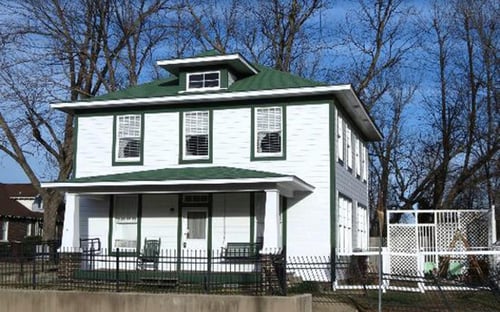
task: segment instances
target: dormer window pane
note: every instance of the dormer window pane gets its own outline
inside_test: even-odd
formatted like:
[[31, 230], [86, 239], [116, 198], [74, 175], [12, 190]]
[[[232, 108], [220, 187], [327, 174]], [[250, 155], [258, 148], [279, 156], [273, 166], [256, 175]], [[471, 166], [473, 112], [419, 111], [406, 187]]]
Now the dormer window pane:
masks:
[[208, 88], [212, 89], [220, 87], [220, 74], [217, 70], [217, 72], [208, 72], [192, 74], [187, 75], [188, 84], [187, 86], [187, 90], [194, 89], [208, 89]]

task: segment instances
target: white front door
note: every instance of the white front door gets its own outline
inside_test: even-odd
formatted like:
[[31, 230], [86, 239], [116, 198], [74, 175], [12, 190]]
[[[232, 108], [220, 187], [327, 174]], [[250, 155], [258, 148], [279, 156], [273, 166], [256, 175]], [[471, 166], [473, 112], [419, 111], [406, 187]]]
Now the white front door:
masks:
[[208, 218], [208, 208], [204, 207], [183, 207], [183, 217], [182, 221], [183, 237], [183, 249], [188, 250], [207, 250], [208, 228], [207, 220]]

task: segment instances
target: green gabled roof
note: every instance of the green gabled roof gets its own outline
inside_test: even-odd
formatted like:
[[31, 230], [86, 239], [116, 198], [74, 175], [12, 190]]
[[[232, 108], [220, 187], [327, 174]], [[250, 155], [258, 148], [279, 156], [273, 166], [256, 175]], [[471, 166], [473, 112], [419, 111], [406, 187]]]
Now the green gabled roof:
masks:
[[[302, 78], [298, 76], [259, 65], [254, 65], [259, 71], [259, 73], [236, 81], [227, 89], [211, 91], [213, 93], [239, 92], [265, 90], [308, 87], [323, 86], [325, 84]], [[184, 89], [179, 86], [179, 81], [177, 77], [173, 77], [167, 79], [157, 80], [126, 89], [114, 92], [88, 99], [85, 101], [95, 101], [114, 100], [140, 98], [146, 98], [188, 95], [192, 93], [178, 93]]]
[[150, 181], [165, 181], [188, 180], [216, 180], [239, 179], [259, 179], [266, 178], [287, 177], [285, 175], [269, 172], [244, 169], [229, 167], [218, 166], [216, 167], [196, 167], [174, 168], [167, 168], [154, 170], [131, 172], [117, 174], [97, 176], [77, 178], [71, 179], [63, 182], [74, 183], [87, 183], [110, 182]]
[[235, 81], [229, 88], [229, 90], [234, 92], [251, 91], [260, 90], [281, 89], [290, 88], [313, 87], [326, 85], [325, 84], [300, 77], [299, 76], [260, 65], [254, 64], [254, 66], [259, 70], [258, 74], [242, 79]]
[[223, 55], [220, 52], [214, 49], [210, 50], [207, 50], [196, 55], [193, 57], [199, 57], [214, 56]]
[[181, 89], [179, 85], [179, 81], [177, 77], [169, 77], [171, 78], [155, 80], [151, 82], [139, 85], [125, 89], [113, 92], [92, 98], [87, 99], [84, 101], [97, 101], [126, 99], [141, 98], [161, 97], [171, 95], [178, 95], [178, 93]]

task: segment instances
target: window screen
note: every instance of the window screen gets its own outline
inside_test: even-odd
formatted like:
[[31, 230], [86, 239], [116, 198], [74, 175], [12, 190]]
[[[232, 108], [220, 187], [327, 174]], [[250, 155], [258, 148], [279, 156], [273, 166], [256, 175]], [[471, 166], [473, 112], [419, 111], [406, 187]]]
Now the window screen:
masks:
[[270, 108], [260, 108], [256, 109], [256, 149], [257, 153], [276, 154], [280, 154], [282, 151], [282, 107], [272, 107]]
[[206, 239], [206, 212], [198, 211], [191, 211], [187, 213], [187, 227], [189, 235], [189, 239]]
[[194, 158], [205, 158], [208, 156], [209, 142], [209, 111], [198, 111], [196, 112], [188, 112], [184, 113], [184, 137], [185, 141], [184, 154], [186, 156], [203, 156]]
[[117, 140], [117, 160], [139, 160], [140, 156], [141, 148], [141, 115], [123, 115], [121, 116], [117, 116], [116, 130]]

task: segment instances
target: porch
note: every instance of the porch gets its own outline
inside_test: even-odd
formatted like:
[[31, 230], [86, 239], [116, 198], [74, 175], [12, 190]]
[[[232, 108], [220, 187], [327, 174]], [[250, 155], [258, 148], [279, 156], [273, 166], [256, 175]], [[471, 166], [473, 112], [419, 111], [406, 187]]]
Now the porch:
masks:
[[184, 168], [172, 168], [75, 179], [65, 182], [45, 183], [44, 187], [55, 188], [66, 192], [66, 205], [64, 229], [62, 239], [62, 248], [80, 248], [80, 239], [98, 238], [102, 248], [112, 253], [118, 250], [123, 253], [139, 253], [143, 248], [143, 243], [149, 239], [157, 239], [160, 243], [160, 250], [175, 250], [177, 254], [190, 250], [197, 250], [209, 252], [226, 248], [232, 244], [257, 244], [266, 250], [274, 250], [286, 247], [286, 224], [287, 198], [298, 202], [313, 191], [313, 187], [297, 177], [268, 172], [226, 167], [186, 167]]

